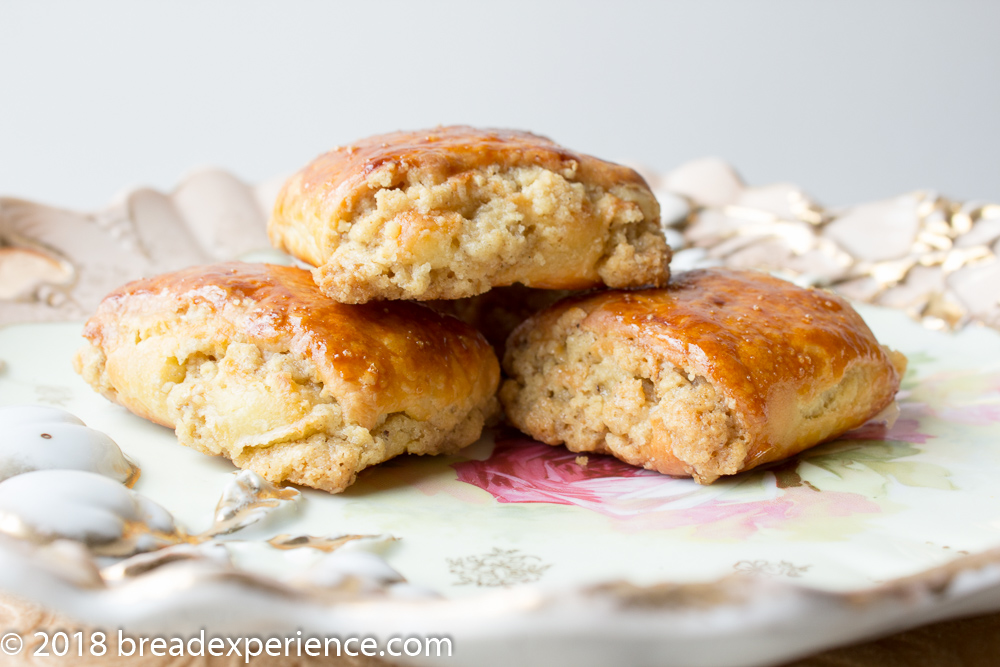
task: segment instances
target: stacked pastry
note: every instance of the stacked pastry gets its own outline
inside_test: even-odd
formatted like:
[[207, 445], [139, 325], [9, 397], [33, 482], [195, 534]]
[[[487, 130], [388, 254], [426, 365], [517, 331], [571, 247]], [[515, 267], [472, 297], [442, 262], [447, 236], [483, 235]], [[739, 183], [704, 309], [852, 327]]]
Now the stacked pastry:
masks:
[[[544, 138], [521, 132], [451, 127], [373, 137], [322, 155], [287, 182], [278, 198], [269, 227], [271, 241], [314, 269], [232, 263], [198, 268], [131, 283], [107, 297], [84, 331], [88, 342], [76, 357], [76, 368], [97, 390], [141, 416], [175, 429], [180, 442], [209, 454], [221, 454], [274, 482], [291, 481], [337, 493], [352, 483], [361, 469], [403, 453], [451, 453], [476, 440], [498, 409], [499, 364], [490, 342], [502, 351], [507, 377], [499, 394], [509, 422], [541, 441], [576, 451], [610, 453], [630, 463], [705, 483], [794, 453], [862, 423], [894, 398], [904, 360], [878, 344], [859, 316], [840, 298], [751, 272], [691, 272], [668, 284], [670, 251], [659, 225], [659, 206], [644, 180], [632, 169], [569, 151]], [[594, 290], [561, 300], [570, 291]]]

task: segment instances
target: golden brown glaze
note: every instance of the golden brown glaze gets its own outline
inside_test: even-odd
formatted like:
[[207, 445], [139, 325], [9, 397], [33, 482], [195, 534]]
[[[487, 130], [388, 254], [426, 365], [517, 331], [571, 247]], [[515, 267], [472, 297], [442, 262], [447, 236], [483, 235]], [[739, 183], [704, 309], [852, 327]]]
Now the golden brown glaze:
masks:
[[602, 293], [587, 304], [587, 325], [600, 330], [614, 330], [625, 336], [641, 329], [643, 337], [635, 341], [652, 345], [666, 353], [673, 364], [692, 367], [700, 374], [728, 388], [751, 415], [766, 420], [769, 399], [774, 392], [812, 377], [841, 377], [847, 365], [860, 359], [884, 359], [886, 354], [860, 316], [843, 299], [825, 291], [799, 288], [788, 282], [762, 273], [742, 271], [698, 270], [679, 275], [668, 289]]
[[[704, 377], [724, 396], [726, 406], [750, 444], [740, 470], [783, 458], [863, 423], [894, 400], [906, 359], [880, 345], [858, 313], [844, 299], [823, 290], [803, 288], [761, 272], [708, 269], [676, 274], [668, 288], [630, 291], [612, 290], [567, 299], [525, 322], [508, 340], [508, 363], [511, 348], [549, 340], [550, 332], [559, 330], [560, 318], [580, 310], [578, 330], [591, 331], [603, 341], [620, 340], [683, 371], [689, 378]], [[654, 443], [645, 462], [631, 460], [668, 474], [688, 475], [699, 472]]]
[[499, 376], [499, 366], [487, 341], [471, 326], [409, 302], [375, 302], [359, 306], [335, 303], [319, 293], [308, 271], [293, 267], [234, 262], [195, 268], [127, 284], [107, 297], [83, 333], [98, 348], [115, 349], [115, 336], [132, 334], [114, 327], [119, 315], [147, 312], [153, 317], [157, 312], [206, 305], [217, 317], [220, 330], [213, 333], [237, 340], [251, 340], [267, 351], [296, 353], [313, 361], [327, 390], [337, 399], [347, 417], [370, 429], [380, 414], [404, 412], [420, 421], [454, 405], [482, 399], [494, 392]]
[[[439, 183], [457, 174], [493, 166], [506, 169], [521, 165], [536, 165], [560, 173], [570, 169], [577, 173], [576, 180], [587, 181], [608, 189], [616, 185], [633, 184], [648, 188], [641, 176], [632, 169], [568, 150], [547, 138], [524, 131], [476, 128], [468, 126], [447, 126], [427, 130], [395, 132], [366, 138], [346, 146], [341, 146], [318, 157], [297, 176], [299, 188], [306, 192], [322, 192], [325, 213], [332, 214], [352, 211], [359, 200], [370, 194], [369, 182], [380, 180], [374, 174], [384, 171], [393, 175], [382, 187], [397, 187], [405, 183], [408, 174], [418, 167], [422, 177]], [[276, 213], [290, 203], [285, 196], [292, 191], [287, 187], [279, 197]]]

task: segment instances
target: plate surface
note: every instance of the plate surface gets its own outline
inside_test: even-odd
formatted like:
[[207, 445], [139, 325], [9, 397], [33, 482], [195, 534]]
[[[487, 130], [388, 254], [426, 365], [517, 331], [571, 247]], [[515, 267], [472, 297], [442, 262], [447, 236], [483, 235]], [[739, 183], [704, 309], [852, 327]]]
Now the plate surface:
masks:
[[[839, 440], [808, 451], [790, 461], [720, 481], [708, 487], [632, 468], [606, 456], [590, 456], [585, 463], [563, 448], [543, 445], [508, 431], [496, 431], [454, 457], [403, 457], [364, 472], [350, 490], [337, 496], [306, 489], [297, 505], [233, 536], [226, 544], [238, 567], [282, 580], [324, 556], [320, 550], [275, 550], [262, 541], [278, 533], [322, 535], [387, 533], [399, 539], [383, 555], [411, 583], [449, 598], [470, 598], [484, 613], [492, 607], [490, 590], [580, 591], [604, 582], [625, 581], [642, 587], [659, 583], [712, 582], [735, 574], [784, 581], [823, 591], [858, 593], [1000, 546], [1000, 510], [995, 481], [1000, 461], [1000, 335], [979, 327], [953, 335], [926, 330], [898, 312], [865, 307], [859, 308], [881, 341], [908, 354], [910, 363], [893, 424], [877, 420]], [[135, 489], [162, 504], [192, 533], [206, 529], [218, 496], [232, 477], [232, 464], [179, 446], [172, 432], [138, 418], [94, 393], [71, 369], [70, 360], [80, 341], [80, 322], [12, 325], [0, 330], [0, 404], [37, 403], [63, 407], [112, 437], [144, 471]]]

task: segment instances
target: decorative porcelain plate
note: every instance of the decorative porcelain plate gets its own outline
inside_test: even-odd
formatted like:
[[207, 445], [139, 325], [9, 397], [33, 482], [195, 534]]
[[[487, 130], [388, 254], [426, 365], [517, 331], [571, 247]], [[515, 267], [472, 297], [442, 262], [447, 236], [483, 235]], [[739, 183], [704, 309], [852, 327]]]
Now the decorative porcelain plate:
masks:
[[[170, 225], [190, 225], [191, 212], [212, 209], [215, 221], [242, 209], [232, 224], [264, 224], [254, 203], [268, 198], [215, 171], [190, 180], [176, 194], [132, 193], [113, 209], [126, 226], [96, 223], [102, 214], [83, 216], [0, 199], [1, 231], [35, 229], [17, 238], [32, 268], [7, 277], [5, 327], [0, 330], [0, 405], [33, 404], [64, 408], [112, 439], [142, 471], [132, 490], [172, 514], [175, 531], [153, 530], [159, 542], [128, 558], [59, 541], [6, 538], [0, 544], [0, 589], [90, 626], [182, 637], [206, 629], [221, 636], [276, 635], [446, 637], [453, 657], [416, 656], [392, 658], [430, 664], [509, 665], [762, 665], [935, 620], [1000, 608], [1000, 334], [974, 325], [956, 334], [927, 330], [899, 311], [858, 306], [880, 341], [907, 354], [911, 363], [895, 408], [845, 436], [785, 462], [702, 487], [593, 455], [585, 458], [505, 430], [491, 432], [455, 457], [401, 457], [363, 472], [357, 483], [342, 494], [277, 489], [223, 461], [180, 446], [171, 431], [145, 421], [98, 396], [71, 370], [84, 316], [103, 292], [133, 274], [174, 268], [144, 245], [143, 228], [168, 237]], [[219, 228], [202, 227], [174, 264], [237, 256], [261, 256], [262, 232], [235, 249], [207, 238]], [[48, 239], [24, 220], [47, 220]], [[57, 247], [75, 229], [79, 248]], [[115, 252], [131, 259], [116, 265]], [[150, 210], [138, 212], [137, 196]]]

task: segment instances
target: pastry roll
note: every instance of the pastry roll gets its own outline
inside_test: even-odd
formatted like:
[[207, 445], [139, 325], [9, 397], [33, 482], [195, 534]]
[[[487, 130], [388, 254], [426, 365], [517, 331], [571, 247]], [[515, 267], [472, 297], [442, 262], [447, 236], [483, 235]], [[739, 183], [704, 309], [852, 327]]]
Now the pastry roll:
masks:
[[548, 444], [565, 444], [571, 451], [608, 453], [628, 463], [671, 475], [688, 476], [703, 484], [792, 455], [864, 423], [894, 400], [906, 363], [905, 356], [880, 345], [859, 315], [842, 299], [826, 291], [802, 288], [760, 272], [708, 269], [678, 274], [666, 289], [600, 292], [564, 300], [526, 320], [508, 339], [503, 366], [509, 376], [500, 392], [508, 419], [528, 435]]
[[351, 485], [360, 470], [398, 455], [453, 452], [474, 441], [498, 407], [494, 396], [499, 380], [499, 364], [491, 347], [474, 328], [417, 304], [398, 302], [347, 305], [334, 302], [321, 295], [307, 270], [263, 264], [229, 263], [191, 269], [130, 283], [107, 297], [84, 328], [86, 343], [75, 358], [76, 370], [99, 392], [138, 415], [175, 430], [180, 442], [207, 454], [222, 455], [276, 483], [288, 481], [336, 493]]
[[455, 126], [415, 132], [399, 132], [371, 137], [320, 156], [283, 185], [267, 229], [273, 245], [316, 267], [313, 275], [322, 292], [345, 304], [390, 299], [459, 299], [518, 282], [532, 288], [580, 290], [597, 286], [626, 287], [666, 284], [670, 252], [659, 224], [659, 207], [647, 184], [635, 170], [570, 151], [543, 137], [524, 132]]

